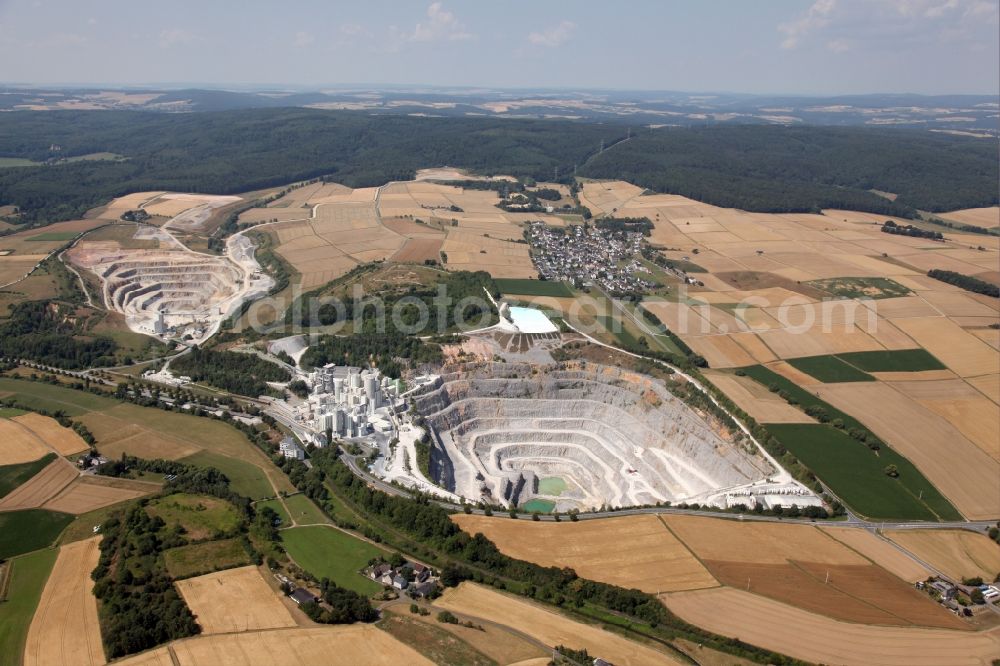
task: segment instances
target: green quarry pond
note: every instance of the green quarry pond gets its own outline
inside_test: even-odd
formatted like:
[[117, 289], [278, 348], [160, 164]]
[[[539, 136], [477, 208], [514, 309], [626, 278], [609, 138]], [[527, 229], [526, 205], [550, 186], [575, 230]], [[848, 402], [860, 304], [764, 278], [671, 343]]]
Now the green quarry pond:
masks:
[[547, 477], [539, 480], [538, 485], [538, 493], [544, 495], [558, 496], [567, 489], [567, 484], [561, 477]]
[[548, 513], [552, 511], [555, 506], [555, 502], [549, 500], [539, 499], [532, 499], [524, 504], [521, 508], [525, 511], [531, 513], [531, 512]]

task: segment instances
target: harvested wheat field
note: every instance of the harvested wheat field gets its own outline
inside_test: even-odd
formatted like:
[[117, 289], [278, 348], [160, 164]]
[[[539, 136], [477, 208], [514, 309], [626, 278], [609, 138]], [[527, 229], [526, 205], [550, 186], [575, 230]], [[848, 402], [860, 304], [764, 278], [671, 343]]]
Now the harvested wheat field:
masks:
[[816, 663], [868, 666], [872, 664], [883, 666], [988, 666], [1000, 652], [1000, 628], [985, 633], [908, 627], [877, 627], [839, 621], [805, 611], [756, 595], [730, 588], [715, 588], [706, 590], [671, 593], [661, 597], [669, 609], [686, 621], [713, 632], [733, 637], [752, 644]]
[[158, 492], [161, 487], [157, 484], [88, 475], [79, 477], [44, 504], [41, 508], [77, 515], [146, 495]]
[[406, 240], [403, 246], [394, 254], [388, 260], [401, 263], [422, 263], [427, 260], [439, 261], [439, 252], [443, 243], [443, 239], [425, 238], [411, 238]]
[[193, 637], [114, 663], [123, 666], [290, 666], [326, 666], [330, 664], [348, 664], [352, 666], [434, 666], [431, 662], [411, 648], [372, 625], [364, 624], [278, 629], [232, 634]]
[[549, 646], [564, 645], [587, 649], [591, 655], [603, 658], [619, 666], [682, 664], [676, 657], [626, 639], [598, 627], [577, 622], [533, 603], [464, 581], [456, 588], [448, 589], [441, 598], [435, 601], [435, 605], [450, 611], [500, 623], [531, 636]]
[[73, 465], [62, 459], [56, 459], [27, 481], [0, 499], [0, 511], [9, 511], [41, 507], [73, 482], [79, 477], [79, 473]]
[[94, 584], [90, 574], [98, 563], [100, 536], [62, 546], [31, 623], [26, 641], [23, 662], [25, 666], [51, 666], [100, 665], [105, 663], [97, 610], [97, 602], [92, 593]]
[[884, 533], [890, 539], [928, 564], [955, 580], [978, 576], [991, 581], [1000, 573], [1000, 546], [983, 535], [964, 530], [889, 530]]
[[74, 431], [61, 425], [52, 418], [34, 413], [27, 413], [13, 418], [12, 420], [28, 428], [48, 446], [61, 456], [69, 456], [89, 449], [89, 445]]
[[1000, 515], [1000, 464], [963, 435], [946, 420], [887, 384], [880, 382], [859, 382], [818, 385], [810, 388], [824, 400], [856, 418], [899, 453], [909, 459], [939, 491], [943, 493], [965, 517], [972, 520], [987, 519]]
[[997, 367], [996, 351], [973, 335], [969, 333], [947, 318], [938, 317], [895, 320], [895, 324], [914, 340], [957, 374], [963, 377], [972, 377], [988, 374], [995, 374]]
[[759, 383], [748, 377], [743, 377], [716, 371], [708, 370], [702, 372], [710, 382], [725, 393], [740, 408], [760, 423], [811, 423], [816, 422], [801, 410], [794, 407]]
[[849, 528], [821, 527], [822, 531], [849, 547], [901, 579], [908, 582], [915, 582], [925, 580], [930, 576], [931, 572], [888, 542], [866, 530]]
[[50, 449], [36, 435], [23, 426], [5, 418], [0, 418], [0, 458], [5, 466], [35, 461], [50, 453]]
[[528, 522], [474, 515], [456, 514], [451, 517], [463, 530], [471, 534], [481, 532], [509, 556], [545, 566], [570, 567], [583, 577], [627, 588], [637, 588], [650, 593], [704, 588], [717, 585], [715, 579], [665, 527], [655, 515], [644, 515], [572, 522]]
[[246, 566], [205, 575], [175, 582], [176, 587], [194, 614], [204, 633], [208, 634], [245, 631], [296, 626], [294, 619], [273, 590], [265, 582], [255, 566]]
[[1000, 226], [1000, 208], [996, 207], [964, 209], [939, 214], [942, 218], [962, 224], [966, 224], [976, 226], [983, 228], [991, 228]]
[[792, 559], [802, 561], [835, 565], [860, 565], [869, 564], [867, 560], [811, 525], [749, 522], [694, 516], [667, 514], [661, 516], [673, 533], [701, 560], [735, 560], [758, 564], [783, 564]]
[[929, 381], [893, 381], [892, 386], [920, 404], [946, 420], [985, 452], [996, 460], [1000, 460], [1000, 441], [997, 434], [1000, 430], [1000, 411], [994, 403], [977, 390], [964, 381], [955, 378]]

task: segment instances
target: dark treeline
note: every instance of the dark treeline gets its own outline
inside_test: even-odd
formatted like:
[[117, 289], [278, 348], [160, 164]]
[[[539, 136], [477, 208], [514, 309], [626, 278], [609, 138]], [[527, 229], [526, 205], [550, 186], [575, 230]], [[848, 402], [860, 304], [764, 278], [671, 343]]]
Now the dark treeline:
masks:
[[440, 346], [434, 343], [427, 343], [415, 337], [395, 332], [388, 332], [380, 334], [356, 334], [344, 336], [329, 335], [320, 337], [317, 343], [310, 346], [299, 361], [302, 368], [319, 367], [330, 363], [363, 367], [368, 367], [373, 364], [389, 377], [399, 378], [404, 366], [439, 362], [442, 358]]
[[73, 369], [114, 365], [116, 361], [114, 353], [118, 347], [114, 340], [106, 336], [84, 334], [81, 321], [66, 314], [59, 304], [46, 301], [29, 301], [16, 304], [11, 310], [9, 317], [0, 324], [0, 357], [29, 358], [44, 364], [65, 369]]
[[329, 302], [320, 297], [307, 295], [302, 300], [302, 324], [306, 326], [327, 326], [346, 321], [353, 321], [352, 333], [376, 333], [380, 321], [384, 321], [386, 328], [394, 330], [401, 328], [405, 333], [423, 335], [443, 333], [464, 321], [479, 327], [495, 324], [499, 319], [487, 299], [485, 289], [495, 298], [499, 298], [499, 291], [490, 274], [484, 271], [461, 271], [441, 275], [437, 282], [427, 286], [416, 284], [401, 290], [382, 290], [375, 298]]
[[646, 236], [649, 236], [654, 226], [651, 220], [647, 217], [612, 217], [598, 219], [595, 224], [597, 228], [618, 231], [630, 231], [639, 232]]
[[[911, 129], [745, 126], [659, 129], [622, 142], [623, 128], [586, 122], [476, 118], [418, 118], [296, 108], [177, 114], [118, 111], [15, 112], [0, 114], [0, 154], [43, 161], [51, 157], [50, 147], [56, 143], [61, 157], [107, 151], [127, 156], [123, 161], [76, 161], [36, 167], [0, 169], [0, 205], [18, 205], [24, 222], [39, 223], [79, 217], [85, 210], [128, 192], [159, 189], [227, 194], [322, 177], [354, 187], [379, 185], [391, 180], [412, 178], [417, 168], [449, 164], [488, 174], [502, 173], [540, 180], [551, 178], [555, 169], [566, 178], [578, 164], [580, 176], [624, 179], [654, 190], [678, 193], [718, 205], [757, 211], [804, 211], [838, 207], [911, 217], [916, 209], [938, 211], [997, 204], [995, 143]], [[871, 188], [900, 194], [895, 203], [869, 192]], [[591, 159], [602, 142], [613, 147]]]
[[936, 240], [943, 240], [943, 234], [939, 231], [927, 230], [911, 225], [899, 225], [888, 219], [881, 228], [881, 232], [898, 235]]
[[1000, 286], [974, 277], [951, 271], [940, 269], [933, 269], [928, 272], [928, 276], [940, 281], [957, 286], [971, 292], [982, 294], [996, 298], [1000, 296]]
[[[593, 158], [581, 171], [581, 176], [622, 179], [659, 192], [672, 192], [717, 205], [761, 212], [800, 212], [831, 208], [843, 208], [907, 217], [915, 217], [915, 210], [940, 211], [998, 204], [996, 142], [933, 134], [924, 131], [872, 128], [743, 126], [667, 128], [639, 134]], [[895, 202], [867, 191], [873, 189], [897, 193]]]
[[190, 376], [195, 382], [203, 382], [233, 393], [254, 397], [267, 394], [270, 389], [265, 382], [286, 382], [291, 378], [289, 372], [284, 368], [272, 362], [262, 359], [254, 354], [211, 350], [194, 347], [190, 353], [179, 357], [171, 362], [171, 371], [179, 375]]
[[18, 204], [26, 222], [77, 218], [87, 209], [129, 192], [160, 189], [227, 194], [264, 188], [324, 176], [353, 187], [381, 185], [388, 181], [413, 178], [416, 169], [448, 163], [481, 172], [537, 177], [551, 176], [555, 167], [567, 172], [597, 149], [602, 141], [611, 142], [625, 132], [622, 128], [590, 124], [488, 119], [421, 118], [292, 108], [243, 110], [195, 114], [160, 114], [124, 111], [24, 113], [5, 113], [0, 120], [0, 155], [46, 160], [54, 143], [61, 146], [60, 157], [107, 151], [127, 156], [125, 161], [81, 161], [34, 168], [0, 169], [0, 204]]
[[357, 622], [374, 622], [379, 619], [379, 612], [372, 607], [367, 598], [351, 590], [339, 586], [325, 578], [320, 581], [320, 596], [326, 605], [309, 602], [302, 605], [301, 609], [315, 622], [326, 624], [345, 624]]

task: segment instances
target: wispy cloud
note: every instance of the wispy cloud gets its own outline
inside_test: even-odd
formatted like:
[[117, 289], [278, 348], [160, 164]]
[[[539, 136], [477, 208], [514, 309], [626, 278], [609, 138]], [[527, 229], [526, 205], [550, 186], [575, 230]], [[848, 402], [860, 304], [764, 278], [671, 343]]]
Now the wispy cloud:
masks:
[[195, 40], [196, 36], [188, 30], [180, 28], [163, 29], [159, 34], [158, 41], [161, 48], [169, 48], [175, 45], [189, 43]]
[[528, 35], [528, 40], [532, 45], [552, 48], [560, 46], [570, 39], [576, 28], [576, 24], [567, 20], [563, 20], [558, 24], [543, 31], [539, 32], [533, 32]]
[[293, 45], [300, 48], [305, 47], [313, 43], [315, 40], [314, 36], [308, 32], [300, 31], [295, 34], [293, 41]]
[[836, 0], [817, 0], [807, 11], [804, 15], [793, 21], [780, 24], [777, 29], [786, 36], [780, 45], [785, 49], [795, 49], [805, 36], [829, 24], [830, 20], [830, 15], [836, 7]]
[[434, 2], [427, 8], [427, 20], [417, 24], [409, 36], [409, 41], [418, 42], [451, 41], [461, 41], [473, 39], [474, 35], [466, 30], [465, 26], [449, 11], [445, 10], [441, 2]]

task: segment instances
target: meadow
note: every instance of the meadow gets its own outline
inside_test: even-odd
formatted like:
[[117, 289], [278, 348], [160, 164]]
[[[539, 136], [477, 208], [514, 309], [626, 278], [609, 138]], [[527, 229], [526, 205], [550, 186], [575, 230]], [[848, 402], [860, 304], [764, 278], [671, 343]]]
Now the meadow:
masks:
[[875, 378], [851, 365], [837, 356], [825, 355], [823, 356], [801, 357], [786, 360], [788, 363], [797, 369], [808, 374], [822, 382], [827, 383], [866, 381], [875, 381]]
[[163, 552], [164, 561], [168, 571], [175, 580], [196, 576], [211, 572], [250, 564], [250, 557], [237, 538], [200, 543], [169, 549]]
[[373, 595], [382, 590], [381, 585], [358, 573], [372, 558], [386, 556], [385, 552], [366, 542], [362, 541], [331, 527], [313, 526], [309, 527], [298, 527], [281, 531], [282, 541], [288, 553], [299, 566], [318, 578], [327, 577], [338, 585], [365, 595]]
[[532, 296], [563, 297], [569, 298], [573, 296], [572, 290], [563, 282], [527, 279], [499, 278], [494, 280], [503, 295], [521, 295]]
[[73, 519], [72, 515], [39, 509], [29, 509], [25, 510], [0, 513], [0, 559], [7, 558], [26, 553], [51, 545], [65, 528]]
[[13, 567], [6, 600], [0, 603], [0, 666], [20, 666], [22, 654], [27, 633], [47, 580], [56, 560], [58, 550], [44, 549], [15, 558], [11, 562]]

